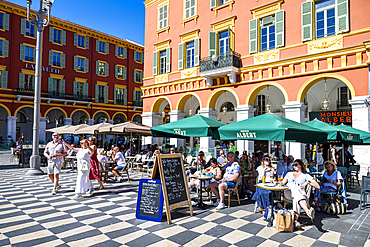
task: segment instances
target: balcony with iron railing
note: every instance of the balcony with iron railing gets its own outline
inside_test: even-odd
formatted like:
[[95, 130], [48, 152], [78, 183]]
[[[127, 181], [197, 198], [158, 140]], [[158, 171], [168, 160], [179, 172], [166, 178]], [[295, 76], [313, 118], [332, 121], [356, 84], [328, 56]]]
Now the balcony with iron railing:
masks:
[[[87, 103], [91, 104], [92, 100], [92, 98], [87, 95], [84, 95], [80, 93], [72, 94], [65, 94], [57, 92], [42, 91], [41, 94], [41, 99], [43, 100], [47, 100], [48, 104], [52, 101], [63, 101], [65, 104], [71, 101], [74, 106], [77, 103]], [[34, 96], [34, 90], [32, 89], [28, 89], [18, 88], [14, 90], [17, 97], [18, 102], [19, 101], [23, 98], [33, 98]]]
[[228, 75], [230, 83], [236, 83], [236, 74], [238, 73], [240, 66], [240, 60], [241, 54], [234, 52], [227, 52], [219, 55], [215, 55], [203, 58], [200, 60], [199, 75], [205, 77], [208, 85], [212, 85], [213, 77]]

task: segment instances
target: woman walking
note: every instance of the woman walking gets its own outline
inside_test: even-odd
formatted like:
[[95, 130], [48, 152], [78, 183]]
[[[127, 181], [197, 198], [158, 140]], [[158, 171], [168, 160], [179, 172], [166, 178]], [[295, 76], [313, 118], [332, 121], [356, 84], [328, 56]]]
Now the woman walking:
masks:
[[98, 190], [100, 190], [104, 189], [103, 183], [102, 183], [99, 171], [99, 162], [97, 156], [97, 146], [95, 145], [96, 141], [96, 137], [95, 136], [91, 136], [90, 138], [89, 136], [89, 145], [94, 151], [90, 159], [91, 167], [89, 175], [89, 179], [92, 180], [97, 180], [100, 186]]
[[75, 148], [71, 146], [68, 144], [63, 140], [63, 144], [74, 151], [78, 152], [77, 153], [76, 158], [77, 156], [77, 167], [78, 173], [76, 181], [76, 187], [75, 191], [76, 195], [71, 199], [76, 199], [81, 198], [83, 193], [87, 196], [91, 196], [92, 192], [93, 186], [89, 178], [89, 173], [91, 165], [90, 163], [90, 159], [94, 151], [89, 145], [88, 140], [84, 139], [80, 141], [81, 147], [82, 148]]

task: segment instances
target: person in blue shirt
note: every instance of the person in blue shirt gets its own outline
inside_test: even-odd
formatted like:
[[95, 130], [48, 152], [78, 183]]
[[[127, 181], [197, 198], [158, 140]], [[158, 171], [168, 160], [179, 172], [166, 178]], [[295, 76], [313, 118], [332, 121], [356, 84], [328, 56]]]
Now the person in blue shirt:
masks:
[[210, 185], [212, 191], [215, 195], [217, 199], [216, 204], [215, 202], [214, 206], [217, 206], [216, 210], [220, 210], [225, 208], [224, 200], [225, 192], [226, 188], [227, 189], [233, 188], [238, 185], [236, 183], [241, 173], [241, 169], [238, 163], [234, 161], [234, 157], [235, 157], [233, 152], [229, 152], [227, 153], [227, 157], [228, 163], [222, 168], [226, 170], [225, 171], [225, 172], [222, 179], [221, 180], [212, 182]]

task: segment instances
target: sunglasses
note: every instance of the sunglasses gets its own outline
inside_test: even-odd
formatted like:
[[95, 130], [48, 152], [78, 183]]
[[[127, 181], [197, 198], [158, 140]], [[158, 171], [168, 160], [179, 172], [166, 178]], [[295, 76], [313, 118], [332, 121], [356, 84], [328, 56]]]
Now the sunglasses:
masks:
[[58, 135], [51, 135], [54, 137], [58, 137]]
[[294, 163], [293, 166], [297, 166], [301, 164], [298, 163]]
[[270, 159], [269, 158], [265, 158], [265, 161], [270, 161]]

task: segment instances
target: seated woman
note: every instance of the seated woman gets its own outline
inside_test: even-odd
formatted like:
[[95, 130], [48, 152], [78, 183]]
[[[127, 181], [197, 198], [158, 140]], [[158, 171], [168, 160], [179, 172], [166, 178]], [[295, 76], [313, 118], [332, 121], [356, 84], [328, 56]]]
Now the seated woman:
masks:
[[320, 179], [321, 181], [320, 189], [315, 191], [315, 195], [313, 205], [316, 206], [321, 206], [321, 193], [335, 192], [341, 184], [343, 178], [341, 174], [337, 169], [337, 166], [335, 165], [333, 161], [326, 161], [324, 164], [324, 172], [322, 178]]
[[[272, 182], [274, 173], [274, 171], [271, 165], [270, 161], [269, 156], [264, 156], [262, 160], [261, 165], [257, 167], [258, 177], [258, 183], [262, 183], [262, 178], [264, 177], [266, 182]], [[256, 189], [256, 193], [253, 195], [252, 200], [256, 201], [258, 206], [258, 211], [263, 212], [267, 206], [268, 207], [271, 203], [270, 201], [270, 197], [271, 191], [269, 190], [262, 189], [258, 187]]]
[[293, 172], [288, 172], [281, 183], [285, 185], [286, 183], [289, 189], [284, 191], [284, 195], [288, 200], [292, 200], [294, 215], [295, 225], [298, 229], [301, 225], [297, 222], [302, 208], [304, 209], [308, 216], [312, 219], [315, 217], [315, 212], [313, 208], [308, 209], [308, 206], [306, 202], [306, 195], [305, 188], [308, 183], [314, 188], [319, 189], [319, 185], [307, 172], [303, 162], [299, 158], [293, 162]]
[[244, 178], [244, 183], [247, 189], [247, 193], [250, 197], [251, 196], [254, 190], [255, 179], [256, 179], [255, 175], [254, 175], [256, 171], [253, 164], [248, 159], [246, 154], [243, 154], [240, 159], [240, 162], [242, 162], [244, 166], [244, 172], [248, 172], [251, 174], [247, 174]]
[[[199, 166], [203, 169], [207, 168], [206, 167], [206, 162], [204, 158], [204, 153], [203, 151], [199, 151], [198, 156], [198, 157], [197, 161], [193, 163], [193, 166], [196, 166], [197, 170], [200, 168], [198, 168]], [[190, 169], [186, 171], [186, 175], [188, 178], [190, 174], [194, 174], [195, 170], [192, 170]]]
[[[218, 166], [217, 164], [217, 160], [215, 158], [211, 158], [213, 159], [210, 159], [210, 167], [205, 170], [206, 175], [207, 174], [214, 175], [214, 177], [210, 180], [209, 181], [207, 180], [205, 181], [204, 186], [209, 186], [209, 184], [218, 180], [222, 178], [222, 174], [221, 170]], [[190, 187], [199, 187], [200, 185], [200, 180], [196, 179], [192, 179], [189, 184]], [[198, 170], [196, 173], [195, 171], [195, 175], [200, 175]]]

